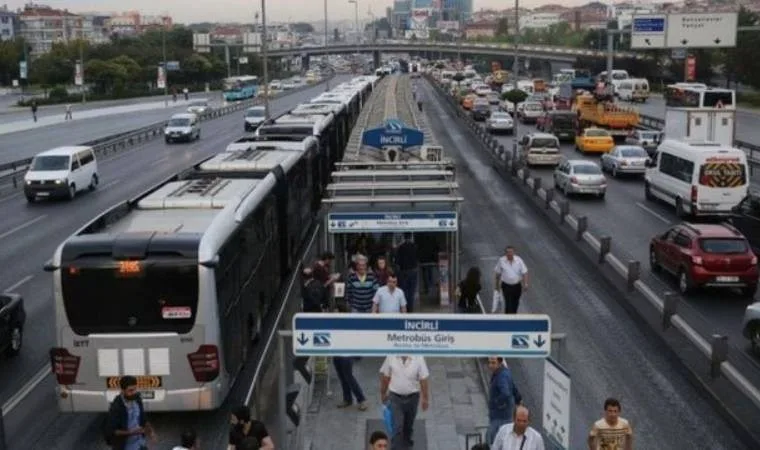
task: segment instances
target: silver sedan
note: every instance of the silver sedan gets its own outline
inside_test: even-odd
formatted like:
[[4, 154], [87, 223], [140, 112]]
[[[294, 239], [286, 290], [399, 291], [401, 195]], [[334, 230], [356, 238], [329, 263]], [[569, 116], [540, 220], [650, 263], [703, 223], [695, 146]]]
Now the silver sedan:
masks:
[[601, 169], [596, 163], [585, 160], [565, 160], [558, 165], [553, 174], [554, 189], [562, 192], [566, 196], [573, 194], [585, 194], [594, 195], [602, 199], [606, 196], [607, 181]]
[[649, 156], [645, 149], [640, 146], [622, 145], [615, 147], [609, 152], [602, 155], [601, 160], [601, 170], [611, 173], [614, 178], [621, 174], [629, 174], [644, 175]]
[[486, 123], [486, 128], [488, 132], [494, 133], [498, 133], [502, 132], [505, 133], [512, 134], [514, 129], [514, 125], [512, 117], [508, 113], [502, 112], [493, 112], [489, 118]]

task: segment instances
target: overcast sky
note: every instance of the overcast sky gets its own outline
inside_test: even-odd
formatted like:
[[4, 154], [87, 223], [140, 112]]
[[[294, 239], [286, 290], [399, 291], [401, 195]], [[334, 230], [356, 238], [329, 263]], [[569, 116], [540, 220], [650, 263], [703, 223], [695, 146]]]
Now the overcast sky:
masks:
[[[55, 8], [68, 9], [73, 12], [86, 11], [117, 12], [127, 10], [136, 10], [149, 15], [167, 13], [173, 17], [175, 21], [183, 23], [207, 21], [223, 22], [228, 21], [245, 21], [244, 17], [250, 17], [252, 23], [255, 12], [260, 10], [261, 0], [132, 0], [128, 1], [110, 0], [37, 0], [41, 4], [45, 4]], [[267, 19], [274, 21], [318, 21], [323, 17], [324, 5], [323, 0], [267, 0]], [[393, 0], [359, 0], [359, 16], [362, 21], [369, 19], [368, 4], [374, 16], [384, 16], [385, 8], [392, 5]], [[354, 18], [354, 7], [345, 0], [328, 0], [328, 15], [331, 20]], [[475, 9], [486, 8], [497, 8], [502, 9], [512, 5], [512, 2], [501, 0], [474, 0]], [[522, 0], [520, 6], [534, 7], [551, 2], [548, 0]], [[0, 0], [0, 4], [6, 3], [13, 9], [23, 7], [25, 0]], [[570, 7], [589, 2], [582, 0], [556, 0], [550, 3], [560, 3]]]

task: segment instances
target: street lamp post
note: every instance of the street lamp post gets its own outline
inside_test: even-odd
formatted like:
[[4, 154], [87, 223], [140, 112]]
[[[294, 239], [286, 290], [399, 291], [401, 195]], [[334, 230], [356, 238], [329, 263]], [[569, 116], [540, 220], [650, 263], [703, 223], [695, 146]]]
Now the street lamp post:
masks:
[[162, 20], [162, 51], [163, 67], [164, 87], [165, 107], [168, 107], [169, 100], [168, 99], [168, 69], [167, 64], [166, 41], [166, 20], [164, 17]]
[[263, 72], [264, 98], [265, 116], [268, 120], [270, 111], [269, 98], [268, 62], [268, 45], [266, 17], [266, 0], [261, 0], [261, 9], [262, 31], [261, 37], [262, 43]]
[[[325, 61], [327, 65], [328, 71], [329, 69], [328, 41], [329, 32], [328, 27], [328, 13], [327, 0], [324, 0], [324, 33]], [[327, 77], [325, 85], [325, 90], [329, 92], [330, 88], [329, 77]]]
[[86, 103], [86, 89], [84, 76], [85, 68], [84, 70], [85, 60], [84, 62], [83, 44], [84, 36], [82, 35], [79, 42], [79, 60], [80, 68], [79, 66], [81, 81], [81, 85], [80, 87], [82, 91], [82, 103]]
[[[517, 89], [517, 79], [519, 71], [519, 41], [520, 37], [519, 16], [519, 0], [515, 0], [515, 10], [514, 14], [515, 24], [513, 63], [513, 74], [514, 84], [513, 89]], [[512, 157], [512, 162], [516, 161], [518, 148], [519, 135], [517, 115], [517, 109], [518, 103], [513, 103], [513, 126], [514, 128], [512, 142], [513, 140]]]

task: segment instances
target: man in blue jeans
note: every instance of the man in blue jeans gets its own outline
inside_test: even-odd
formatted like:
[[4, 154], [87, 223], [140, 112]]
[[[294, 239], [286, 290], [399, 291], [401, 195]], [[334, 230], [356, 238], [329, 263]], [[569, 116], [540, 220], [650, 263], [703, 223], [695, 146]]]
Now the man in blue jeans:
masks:
[[488, 360], [488, 366], [492, 374], [490, 383], [488, 403], [489, 415], [489, 426], [486, 438], [489, 444], [493, 444], [500, 427], [508, 423], [512, 422], [515, 406], [521, 403], [521, 396], [514, 382], [511, 372], [506, 365], [502, 357], [490, 357]]
[[418, 253], [416, 244], [412, 240], [412, 233], [404, 233], [404, 241], [396, 248], [395, 262], [398, 269], [398, 280], [399, 286], [406, 296], [407, 304], [407, 312], [412, 313], [416, 297], [418, 278]]

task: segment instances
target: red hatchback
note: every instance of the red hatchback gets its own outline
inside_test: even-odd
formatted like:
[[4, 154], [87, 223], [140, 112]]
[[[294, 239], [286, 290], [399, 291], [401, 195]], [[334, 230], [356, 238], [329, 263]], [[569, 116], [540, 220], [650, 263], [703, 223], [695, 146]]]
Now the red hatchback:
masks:
[[706, 287], [731, 288], [739, 288], [744, 296], [753, 298], [758, 286], [758, 274], [757, 259], [745, 237], [730, 224], [698, 224], [684, 223], [673, 227], [663, 234], [652, 239], [650, 246], [650, 265], [652, 270], [656, 272], [663, 269], [677, 276], [679, 290], [683, 295], [695, 289]]

